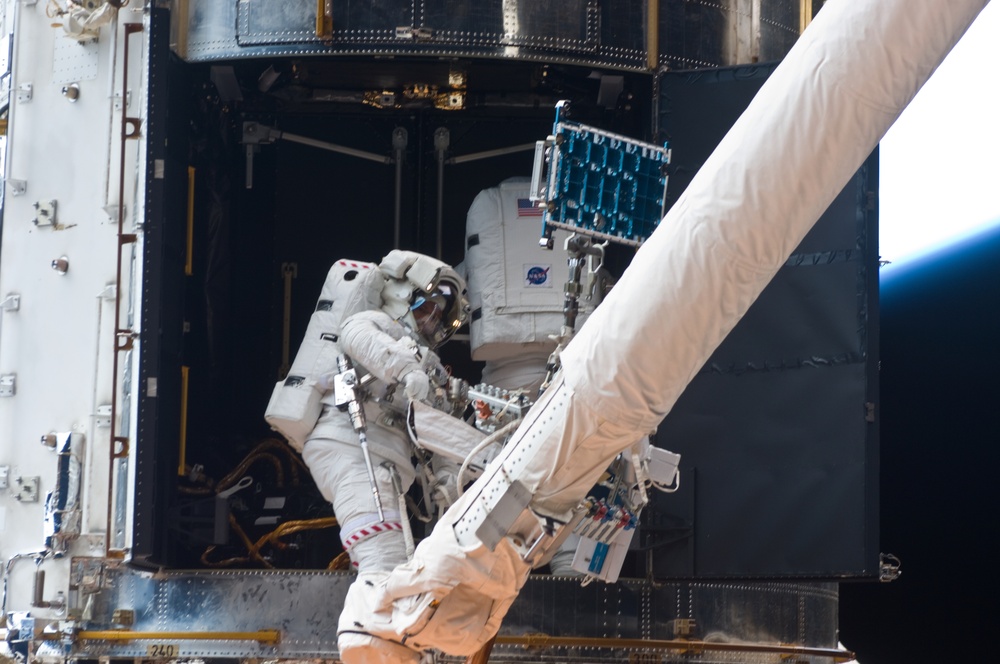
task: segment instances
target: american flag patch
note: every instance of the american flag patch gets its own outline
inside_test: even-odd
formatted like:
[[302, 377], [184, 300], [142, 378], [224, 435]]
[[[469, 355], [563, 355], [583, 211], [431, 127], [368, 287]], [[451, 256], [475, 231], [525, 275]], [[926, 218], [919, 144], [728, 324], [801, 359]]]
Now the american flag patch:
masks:
[[535, 205], [529, 198], [517, 198], [517, 213], [519, 217], [529, 216], [533, 217], [538, 216], [542, 216], [543, 210]]

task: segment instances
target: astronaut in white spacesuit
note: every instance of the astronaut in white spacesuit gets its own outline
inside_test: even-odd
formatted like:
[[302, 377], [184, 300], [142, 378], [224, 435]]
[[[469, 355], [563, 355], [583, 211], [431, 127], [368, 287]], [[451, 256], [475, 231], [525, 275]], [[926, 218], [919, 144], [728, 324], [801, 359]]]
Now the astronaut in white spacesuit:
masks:
[[[383, 383], [377, 390], [395, 392], [391, 401], [404, 406], [407, 400], [424, 401], [435, 386], [431, 376], [445, 377], [445, 372], [433, 350], [443, 344], [465, 320], [464, 282], [444, 263], [434, 266], [441, 272], [429, 293], [405, 279], [390, 278], [383, 291], [382, 308], [354, 313], [342, 324], [339, 345], [345, 354]], [[340, 526], [341, 539], [358, 571], [388, 571], [407, 559], [403, 529], [405, 516], [395, 509], [383, 509], [384, 520], [379, 516], [358, 436], [348, 414], [327, 403], [301, 454], [323, 495], [331, 501]], [[367, 403], [367, 439], [381, 503], [393, 505], [399, 493], [405, 494], [415, 478], [410, 446], [403, 428], [403, 416], [376, 403]], [[434, 259], [412, 253], [406, 258], [426, 262]]]
[[[413, 550], [405, 516], [398, 507], [415, 478], [410, 442], [403, 426], [408, 402], [429, 400], [448, 378], [435, 352], [468, 318], [465, 281], [447, 264], [416, 252], [393, 250], [379, 265], [342, 259], [332, 266], [301, 346], [285, 380], [277, 384], [265, 417], [272, 427], [283, 433], [301, 454], [322, 494], [332, 503], [341, 528], [341, 539], [354, 567], [360, 572], [387, 572], [407, 559], [407, 549]], [[352, 387], [353, 407], [343, 402], [345, 359], [352, 365], [359, 383]]]

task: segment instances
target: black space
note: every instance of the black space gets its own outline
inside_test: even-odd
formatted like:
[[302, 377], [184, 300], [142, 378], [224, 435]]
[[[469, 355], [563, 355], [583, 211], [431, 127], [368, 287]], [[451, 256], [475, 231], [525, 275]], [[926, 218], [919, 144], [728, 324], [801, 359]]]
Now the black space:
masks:
[[1000, 460], [997, 426], [997, 372], [1000, 367], [1000, 226], [910, 263], [883, 268], [881, 283], [881, 548], [902, 560], [902, 576], [891, 584], [843, 584], [840, 623], [843, 644], [857, 652], [861, 664], [887, 664], [907, 662], [995, 661], [994, 631], [1000, 576], [992, 559], [998, 536], [996, 473]]

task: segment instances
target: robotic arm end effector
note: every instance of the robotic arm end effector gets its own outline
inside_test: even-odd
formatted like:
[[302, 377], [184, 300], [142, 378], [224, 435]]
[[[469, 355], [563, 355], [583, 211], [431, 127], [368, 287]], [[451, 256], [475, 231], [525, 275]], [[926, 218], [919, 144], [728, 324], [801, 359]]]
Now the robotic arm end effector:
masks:
[[363, 620], [365, 633], [399, 643], [404, 636], [407, 644], [420, 651], [419, 642], [454, 654], [471, 654], [492, 638], [534, 564], [544, 561], [548, 551], [562, 539], [560, 529], [573, 529], [571, 517], [611, 460], [641, 436], [626, 426], [596, 417], [561, 379], [549, 389], [527, 415], [514, 437], [474, 485], [452, 506], [408, 562], [390, 573], [383, 583], [371, 589], [382, 609], [375, 612], [382, 620]]

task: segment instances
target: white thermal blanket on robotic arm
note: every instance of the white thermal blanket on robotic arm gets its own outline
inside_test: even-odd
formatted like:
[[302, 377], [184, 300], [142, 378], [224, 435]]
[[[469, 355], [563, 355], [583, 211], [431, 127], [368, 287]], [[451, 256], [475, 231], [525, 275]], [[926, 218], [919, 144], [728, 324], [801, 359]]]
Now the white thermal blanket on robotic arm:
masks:
[[[457, 656], [473, 653], [493, 636], [529, 570], [506, 537], [492, 551], [484, 545], [463, 544], [462, 522], [477, 508], [501, 465], [533, 493], [532, 510], [551, 515], [582, 498], [612, 457], [658, 424], [724, 337], [731, 330], [985, 5], [987, 0], [831, 0], [824, 7], [639, 252], [618, 284], [563, 353], [564, 383], [554, 385], [531, 412], [503, 453], [420, 545], [413, 560], [395, 570], [379, 591], [373, 622], [384, 620], [380, 637], [417, 648], [439, 648]], [[344, 662], [363, 661], [363, 649], [354, 652], [340, 644]]]

